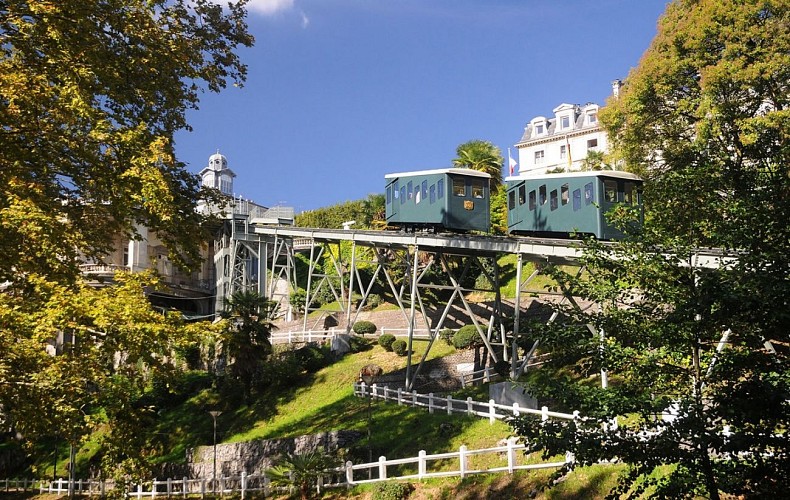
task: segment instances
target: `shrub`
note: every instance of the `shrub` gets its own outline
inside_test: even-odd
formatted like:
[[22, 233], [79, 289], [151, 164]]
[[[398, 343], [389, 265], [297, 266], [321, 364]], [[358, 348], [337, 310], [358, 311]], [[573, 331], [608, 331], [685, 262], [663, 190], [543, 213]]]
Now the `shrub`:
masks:
[[381, 482], [375, 484], [372, 491], [372, 500], [402, 500], [408, 498], [413, 488], [411, 484], [407, 483], [393, 482]]
[[392, 345], [396, 339], [394, 335], [385, 333], [379, 336], [378, 342], [385, 350], [390, 352], [393, 351]]
[[454, 335], [452, 341], [453, 346], [457, 349], [470, 349], [479, 345], [480, 339], [476, 327], [473, 325], [467, 325], [460, 328]]
[[349, 336], [349, 345], [352, 353], [356, 353], [366, 351], [372, 348], [372, 346], [369, 340], [361, 337]]
[[376, 332], [377, 328], [375, 324], [369, 321], [358, 321], [352, 326], [353, 331], [359, 335], [372, 334]]
[[391, 346], [393, 351], [399, 356], [405, 356], [408, 352], [408, 346], [406, 340], [398, 339], [393, 342]]
[[370, 294], [367, 299], [367, 307], [370, 309], [374, 309], [380, 305], [381, 305], [382, 301], [381, 296], [377, 294]]
[[328, 348], [323, 347], [313, 344], [309, 344], [295, 351], [296, 356], [301, 366], [309, 373], [314, 373], [328, 365], [331, 360], [330, 352]]
[[439, 335], [442, 340], [444, 340], [447, 345], [452, 346], [453, 344], [452, 339], [455, 333], [452, 329], [446, 328], [440, 331]]

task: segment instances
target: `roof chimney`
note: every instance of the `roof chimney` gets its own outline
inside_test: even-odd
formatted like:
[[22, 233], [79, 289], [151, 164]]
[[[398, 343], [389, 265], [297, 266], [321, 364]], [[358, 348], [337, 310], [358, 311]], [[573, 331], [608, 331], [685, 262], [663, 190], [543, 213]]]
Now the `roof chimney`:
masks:
[[612, 95], [613, 95], [615, 99], [619, 98], [619, 93], [620, 89], [622, 86], [622, 81], [618, 79], [617, 79], [612, 82]]

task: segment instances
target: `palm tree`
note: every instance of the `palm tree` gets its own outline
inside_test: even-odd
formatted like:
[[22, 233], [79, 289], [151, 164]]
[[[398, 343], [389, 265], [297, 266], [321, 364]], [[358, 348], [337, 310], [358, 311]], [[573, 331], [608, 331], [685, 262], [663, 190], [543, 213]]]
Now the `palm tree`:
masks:
[[250, 396], [253, 381], [264, 361], [272, 352], [270, 337], [271, 331], [276, 328], [272, 322], [277, 310], [277, 304], [253, 291], [242, 290], [233, 293], [225, 302], [225, 309], [219, 314], [223, 318], [229, 320], [224, 333], [223, 344], [223, 351], [228, 361], [230, 374], [243, 384], [245, 398]]
[[487, 173], [491, 175], [491, 181], [490, 185], [491, 193], [494, 194], [498, 192], [502, 183], [502, 170], [504, 159], [499, 148], [488, 141], [478, 140], [472, 140], [458, 146], [456, 150], [457, 158], [452, 160], [454, 166], [459, 167], [472, 169]]
[[318, 478], [328, 470], [337, 466], [336, 459], [320, 451], [311, 451], [300, 455], [290, 454], [280, 459], [278, 465], [266, 472], [274, 485], [291, 486], [298, 488], [302, 499], [310, 498], [310, 492], [313, 486], [318, 484]]

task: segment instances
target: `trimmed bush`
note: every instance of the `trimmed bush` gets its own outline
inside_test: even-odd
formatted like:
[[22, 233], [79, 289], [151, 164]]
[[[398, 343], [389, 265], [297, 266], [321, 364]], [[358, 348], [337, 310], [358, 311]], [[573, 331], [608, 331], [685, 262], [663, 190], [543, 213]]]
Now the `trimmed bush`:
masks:
[[352, 328], [355, 333], [359, 335], [372, 334], [376, 332], [377, 328], [375, 324], [369, 321], [357, 321]]
[[329, 364], [331, 360], [331, 354], [328, 348], [313, 344], [309, 344], [295, 351], [296, 356], [301, 366], [309, 373], [314, 373]]
[[393, 482], [381, 482], [375, 484], [372, 491], [372, 500], [403, 500], [409, 497], [413, 488], [411, 484], [407, 483]]
[[448, 346], [452, 346], [453, 344], [452, 340], [455, 332], [451, 329], [447, 328], [443, 329], [439, 332], [439, 334], [440, 338], [445, 341], [445, 342]]
[[399, 356], [405, 356], [408, 352], [408, 346], [406, 340], [398, 339], [393, 342], [391, 346], [393, 351]]
[[460, 328], [454, 335], [452, 341], [453, 346], [457, 349], [470, 349], [480, 344], [481, 340], [476, 328], [474, 325], [467, 325]]
[[378, 342], [381, 347], [390, 352], [393, 351], [392, 345], [396, 339], [394, 335], [385, 333], [379, 336]]

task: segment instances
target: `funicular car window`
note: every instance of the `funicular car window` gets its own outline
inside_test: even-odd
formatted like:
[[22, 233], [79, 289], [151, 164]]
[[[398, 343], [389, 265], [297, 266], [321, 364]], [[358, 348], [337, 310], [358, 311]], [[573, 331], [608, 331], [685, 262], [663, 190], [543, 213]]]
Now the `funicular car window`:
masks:
[[428, 194], [428, 184], [427, 180], [423, 180], [422, 183], [422, 195], [423, 199], [427, 198]]
[[404, 204], [406, 201], [406, 186], [402, 186], [400, 189], [400, 198], [401, 204]]
[[573, 210], [578, 212], [581, 208], [581, 190], [576, 188], [573, 192]]
[[444, 194], [444, 179], [439, 179], [437, 182], [437, 196], [439, 199], [443, 198]]
[[478, 179], [472, 179], [472, 197], [482, 199], [484, 196], [484, 185], [482, 180]]
[[391, 204], [392, 200], [392, 186], [387, 186], [386, 191], [386, 204], [389, 205]]
[[605, 180], [604, 185], [605, 201], [612, 203], [617, 202], [617, 182], [612, 180]]
[[556, 189], [550, 192], [550, 210], [556, 210], [558, 207], [558, 193]]
[[544, 205], [546, 203], [547, 199], [547, 190], [546, 185], [542, 185], [539, 189], [539, 201], [540, 205]]
[[536, 192], [537, 191], [533, 190], [529, 192], [529, 210], [531, 211], [536, 209]]
[[452, 178], [453, 190], [453, 195], [462, 197], [466, 195], [466, 182], [464, 178]]
[[561, 204], [563, 205], [567, 205], [569, 201], [569, 185], [566, 183], [561, 186]]
[[407, 193], [408, 199], [412, 199], [413, 195], [413, 184], [410, 180], [407, 185]]
[[585, 184], [584, 188], [585, 200], [585, 205], [587, 205], [591, 204], [594, 200], [593, 199], [593, 183], [591, 182], [586, 184]]
[[508, 194], [508, 209], [511, 210], [515, 209], [516, 205], [516, 199], [515, 195], [516, 195], [515, 191], [510, 191]]
[[518, 195], [519, 193], [519, 205], [523, 205], [525, 203], [526, 199], [526, 188], [523, 184], [519, 186]]
[[624, 202], [627, 204], [637, 204], [637, 198], [636, 193], [635, 184], [631, 182], [624, 182]]
[[434, 204], [436, 201], [436, 185], [431, 185], [429, 189], [430, 203], [430, 204]]

